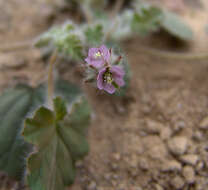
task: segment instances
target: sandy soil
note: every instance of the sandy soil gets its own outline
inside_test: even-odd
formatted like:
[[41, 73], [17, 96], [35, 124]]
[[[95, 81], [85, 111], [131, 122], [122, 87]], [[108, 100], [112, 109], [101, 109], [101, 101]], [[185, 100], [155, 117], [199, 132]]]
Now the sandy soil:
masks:
[[[83, 162], [77, 163], [78, 173], [75, 184], [68, 189], [75, 190], [199, 190], [208, 190], [208, 132], [208, 90], [207, 86], [208, 78], [208, 66], [207, 61], [181, 61], [161, 59], [141, 53], [137, 48], [140, 43], [157, 47], [156, 41], [164, 49], [172, 49], [172, 39], [158, 37], [157, 39], [139, 40], [131, 40], [123, 44], [132, 69], [132, 80], [130, 89], [127, 97], [121, 99], [107, 96], [97, 91], [88, 85], [83, 87], [86, 91], [94, 109], [94, 118], [89, 131], [89, 140], [91, 147], [91, 152]], [[0, 0], [0, 41], [2, 46], [18, 41], [31, 39], [54, 23], [60, 22], [70, 14], [61, 11], [60, 5], [55, 9], [53, 4], [47, 4], [40, 0], [32, 2], [27, 0]], [[0, 53], [0, 90], [22, 81], [35, 85], [45, 80], [45, 72], [48, 66], [41, 58], [41, 53], [36, 49], [5, 53]], [[195, 36], [193, 40], [185, 50], [189, 52], [207, 52], [207, 34], [204, 30], [208, 15], [208, 3], [204, 0], [201, 6], [194, 6], [190, 2], [178, 11], [192, 27], [195, 32]], [[76, 76], [76, 71], [69, 71], [60, 68], [61, 73], [66, 80], [74, 78], [77, 83], [81, 79]], [[5, 178], [3, 175], [0, 179], [0, 188], [2, 188]], [[11, 184], [8, 179], [8, 190]], [[165, 0], [166, 6], [170, 5]]]

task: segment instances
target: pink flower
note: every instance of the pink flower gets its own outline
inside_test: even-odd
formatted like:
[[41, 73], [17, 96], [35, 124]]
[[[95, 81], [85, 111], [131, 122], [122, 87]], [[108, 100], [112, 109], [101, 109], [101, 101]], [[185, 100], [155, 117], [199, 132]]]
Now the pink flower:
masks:
[[107, 64], [110, 60], [110, 52], [106, 46], [104, 45], [100, 46], [102, 47], [96, 48], [90, 48], [88, 53], [88, 57], [84, 60], [89, 64], [87, 65], [92, 66], [98, 69], [102, 68], [105, 64], [106, 62]]
[[110, 67], [106, 67], [100, 70], [98, 75], [97, 78], [97, 86], [100, 90], [104, 90], [111, 94], [113, 94], [116, 90], [118, 88], [122, 86], [124, 86], [125, 82], [124, 82], [123, 78], [125, 74], [125, 73], [122, 67], [118, 66], [112, 66]]

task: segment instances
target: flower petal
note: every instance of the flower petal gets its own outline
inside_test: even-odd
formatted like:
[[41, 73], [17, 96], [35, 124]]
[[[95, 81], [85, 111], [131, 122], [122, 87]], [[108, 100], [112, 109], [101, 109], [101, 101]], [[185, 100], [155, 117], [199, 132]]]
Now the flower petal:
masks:
[[89, 57], [94, 58], [95, 54], [99, 51], [99, 48], [90, 48], [88, 54]]
[[108, 84], [106, 83], [105, 82], [104, 87], [103, 89], [109, 93], [109, 94], [113, 94], [116, 90], [116, 89], [112, 84]]
[[104, 86], [103, 75], [106, 71], [106, 68], [104, 68], [100, 70], [97, 77], [97, 85], [98, 89], [102, 90], [103, 88], [104, 90]]
[[125, 83], [123, 79], [124, 78], [119, 77], [115, 77], [114, 79], [116, 84], [121, 87], [125, 85]]
[[88, 57], [84, 60], [90, 65], [91, 63], [91, 61], [89, 57]]
[[104, 65], [104, 61], [102, 60], [95, 60], [97, 61], [94, 60], [90, 62], [90, 66], [91, 65], [95, 67], [98, 69], [99, 69]]
[[110, 52], [108, 48], [104, 45], [102, 45], [102, 47], [101, 45], [99, 49], [103, 55], [104, 60], [108, 62], [110, 59]]
[[121, 66], [112, 66], [110, 69], [110, 70], [113, 74], [113, 76], [114, 74], [116, 78], [116, 76], [123, 77], [125, 74], [125, 72]]

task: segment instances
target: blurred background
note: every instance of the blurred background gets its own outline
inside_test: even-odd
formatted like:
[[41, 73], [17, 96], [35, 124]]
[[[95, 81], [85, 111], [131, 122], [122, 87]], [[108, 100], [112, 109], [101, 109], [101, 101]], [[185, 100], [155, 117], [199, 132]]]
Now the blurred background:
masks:
[[[89, 131], [89, 139], [91, 151], [86, 159], [78, 164], [78, 174], [75, 184], [68, 189], [75, 190], [198, 190], [204, 190], [208, 189], [208, 105], [208, 89], [207, 85], [208, 79], [208, 0], [145, 0], [155, 6], [174, 12], [193, 30], [193, 37], [187, 41], [181, 40], [165, 31], [161, 30], [146, 36], [133, 35], [120, 43], [128, 59], [132, 72], [131, 84], [126, 97], [119, 99], [100, 94], [90, 86], [83, 84], [78, 71], [67, 64], [61, 64], [58, 69], [63, 78], [78, 84], [82, 83], [83, 89], [87, 92], [88, 98], [92, 104], [96, 116]], [[87, 21], [78, 1], [66, 0], [0, 0], [0, 91], [21, 82], [36, 86], [46, 80], [46, 74], [48, 63], [44, 52], [31, 46], [33, 40], [52, 26], [63, 24], [68, 18], [79, 24]], [[104, 1], [98, 0], [93, 3], [93, 9], [104, 10], [108, 15], [118, 13], [131, 8], [137, 3], [130, 0], [121, 1], [117, 0]], [[0, 190], [17, 189], [17, 183], [1, 172], [0, 177]]]

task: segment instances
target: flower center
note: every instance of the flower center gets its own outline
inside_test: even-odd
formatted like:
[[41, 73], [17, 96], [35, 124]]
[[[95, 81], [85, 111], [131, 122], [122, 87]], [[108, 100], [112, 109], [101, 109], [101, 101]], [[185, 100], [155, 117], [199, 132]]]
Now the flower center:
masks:
[[94, 54], [95, 59], [96, 58], [100, 58], [102, 55], [102, 54], [99, 50], [98, 52]]
[[104, 74], [103, 79], [105, 83], [112, 84], [113, 80], [113, 78], [112, 73], [111, 73], [108, 71]]

